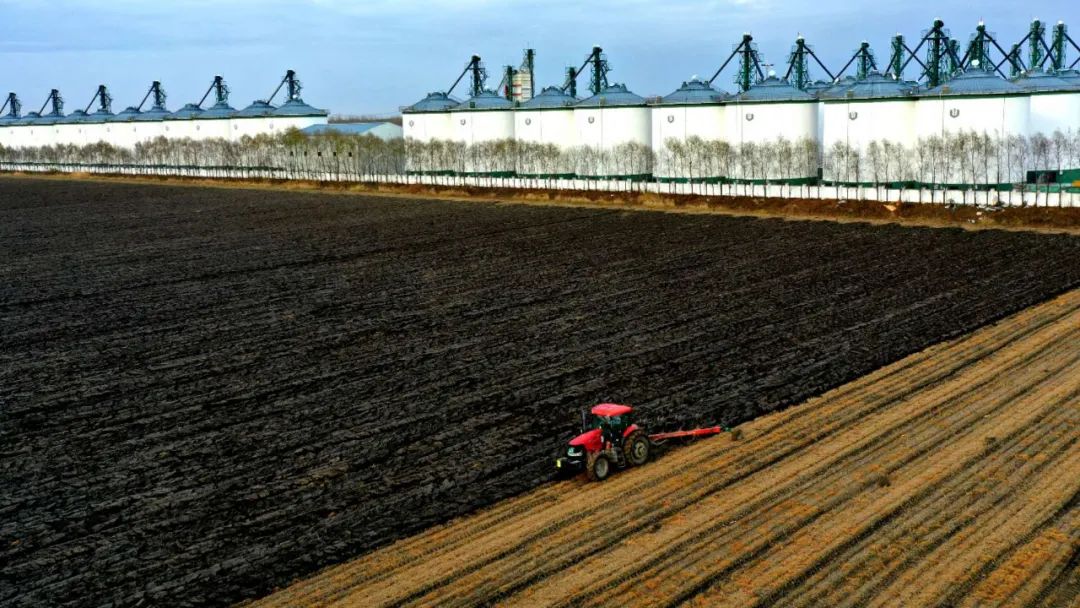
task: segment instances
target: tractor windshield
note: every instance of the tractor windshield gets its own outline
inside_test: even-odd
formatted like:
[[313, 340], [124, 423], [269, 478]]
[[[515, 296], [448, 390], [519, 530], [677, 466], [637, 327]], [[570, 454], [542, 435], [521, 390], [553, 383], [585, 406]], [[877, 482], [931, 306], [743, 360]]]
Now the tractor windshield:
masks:
[[623, 427], [623, 416], [610, 416], [606, 417], [598, 416], [590, 413], [588, 417], [587, 426], [587, 430], [591, 430], [605, 427], [617, 429]]

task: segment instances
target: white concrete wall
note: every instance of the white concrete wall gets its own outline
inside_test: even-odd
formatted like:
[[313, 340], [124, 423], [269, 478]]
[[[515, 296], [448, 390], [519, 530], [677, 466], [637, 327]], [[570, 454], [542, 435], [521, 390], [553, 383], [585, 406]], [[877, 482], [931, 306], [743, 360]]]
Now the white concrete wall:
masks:
[[1066, 134], [1080, 130], [1080, 92], [1069, 92], [1067, 93], [1040, 93], [1032, 94], [1030, 98], [1030, 121], [1029, 130], [1030, 134], [1041, 133], [1050, 137], [1057, 129]]
[[733, 102], [726, 106], [726, 139], [733, 145], [740, 145], [746, 143], [763, 143], [772, 142], [782, 137], [792, 142], [807, 139], [818, 142], [818, 104], [815, 100], [808, 102], [793, 102], [751, 103]]
[[9, 126], [0, 126], [0, 146], [11, 148], [15, 147], [14, 144], [17, 131], [15, 127]]
[[[625, 144], [638, 144], [648, 149], [652, 149], [651, 109], [644, 106], [630, 106], [626, 107], [574, 107], [574, 117], [578, 145], [608, 153]], [[612, 157], [600, 157], [595, 164], [575, 167], [575, 172], [581, 175], [609, 176], [643, 172], [631, 167], [625, 160]]]
[[1029, 134], [1030, 96], [979, 97], [949, 96], [919, 98], [916, 104], [915, 132], [916, 138], [921, 138], [967, 132], [973, 132], [998, 137]]
[[727, 134], [726, 107], [718, 104], [674, 106], [658, 106], [651, 108], [651, 136], [656, 162], [653, 172], [655, 176], [664, 178], [675, 177], [685, 177], [679, 163], [672, 158], [668, 146], [669, 142], [683, 142], [692, 137], [697, 137], [705, 141], [725, 140]]
[[214, 119], [134, 121], [15, 126], [0, 127], [0, 145], [7, 147], [39, 147], [61, 144], [85, 145], [103, 142], [120, 147], [133, 148], [137, 143], [149, 141], [162, 136], [170, 138], [187, 138], [202, 140], [218, 138], [238, 140], [244, 136], [254, 136], [261, 133], [279, 134], [293, 127], [301, 129], [314, 125], [327, 123], [327, 118], [322, 116], [295, 116], [281, 117], [273, 116], [235, 119]]
[[574, 118], [574, 111], [572, 107], [563, 109], [525, 110], [518, 109], [514, 114], [514, 131], [517, 141], [542, 144], [554, 144], [566, 150], [577, 145], [577, 133]]
[[651, 108], [651, 137], [654, 148], [658, 153], [665, 149], [667, 140], [671, 139], [682, 141], [695, 136], [703, 140], [725, 140], [727, 135], [726, 118], [726, 105], [703, 105], [671, 106], [656, 106]]
[[230, 119], [226, 118], [219, 118], [207, 119], [200, 118], [191, 121], [193, 132], [192, 139], [198, 140], [217, 139], [230, 139], [232, 134], [231, 123]]
[[38, 147], [51, 145], [53, 142], [52, 131], [53, 127], [45, 125], [26, 125], [21, 129], [20, 138], [22, 147]]
[[863, 150], [870, 142], [886, 140], [909, 147], [915, 143], [914, 126], [916, 101], [903, 99], [885, 101], [859, 102], [838, 101], [825, 103], [823, 116], [824, 132], [823, 144], [826, 150], [837, 142], [846, 144], [857, 150]]
[[56, 143], [62, 145], [84, 145], [84, 139], [81, 130], [82, 125], [75, 123], [68, 123], [55, 125]]
[[637, 143], [648, 147], [652, 145], [651, 110], [647, 107], [629, 106], [631, 107], [574, 107], [574, 117], [578, 145], [587, 146], [603, 150], [611, 150], [622, 144], [629, 143]]
[[275, 134], [276, 122], [272, 117], [235, 117], [230, 119], [230, 140], [237, 141], [246, 136], [253, 137], [259, 134], [264, 133]]
[[110, 135], [106, 141], [113, 145], [126, 148], [132, 148], [140, 139], [141, 124], [137, 122], [127, 120], [118, 122], [110, 122], [106, 123], [107, 131]]
[[172, 119], [168, 120], [164, 120], [162, 126], [164, 136], [173, 139], [182, 139], [186, 138], [195, 139], [194, 120], [186, 119]]
[[403, 131], [406, 139], [413, 139], [424, 143], [436, 140], [453, 140], [454, 131], [451, 127], [450, 111], [445, 112], [413, 113], [403, 114]]
[[491, 141], [496, 141], [514, 138], [515, 131], [514, 114], [513, 110], [467, 110], [450, 112], [450, 121], [453, 132], [452, 140], [469, 145]]

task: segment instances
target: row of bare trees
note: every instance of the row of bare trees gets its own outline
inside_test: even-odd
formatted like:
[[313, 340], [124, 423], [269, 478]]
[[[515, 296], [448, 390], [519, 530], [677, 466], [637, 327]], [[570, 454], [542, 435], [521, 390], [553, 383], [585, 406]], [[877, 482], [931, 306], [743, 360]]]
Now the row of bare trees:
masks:
[[649, 177], [654, 173], [655, 157], [650, 147], [637, 143], [624, 143], [608, 149], [580, 146], [565, 148], [555, 145], [507, 139], [481, 142], [470, 145], [463, 142], [442, 140], [421, 141], [410, 139], [405, 141], [406, 165], [410, 172], [427, 174], [498, 175], [615, 177]]
[[35, 163], [51, 165], [124, 167], [201, 169], [211, 173], [216, 170], [264, 172], [269, 171], [286, 178], [313, 179], [357, 180], [404, 173], [405, 146], [402, 140], [385, 140], [369, 135], [344, 134], [332, 131], [311, 135], [303, 134], [295, 129], [278, 135], [260, 135], [235, 141], [220, 139], [193, 140], [159, 138], [138, 144], [132, 149], [113, 146], [104, 142], [88, 145], [61, 145], [25, 148], [0, 148], [0, 162]]
[[1059, 171], [1071, 168], [1080, 168], [1080, 132], [1055, 132], [1049, 135], [1038, 133], [1030, 137], [1015, 135], [999, 137], [973, 132], [948, 134], [920, 139], [910, 146], [888, 141], [874, 141], [860, 149], [838, 142], [827, 149], [824, 156], [824, 176], [826, 181], [873, 184], [914, 183], [933, 185], [996, 186], [1025, 182], [1027, 171]]
[[859, 149], [839, 142], [822, 151], [813, 139], [791, 141], [781, 138], [770, 142], [735, 145], [725, 141], [696, 138], [667, 140], [659, 152], [638, 143], [626, 143], [608, 150], [582, 146], [565, 149], [556, 145], [503, 140], [472, 144], [450, 141], [383, 140], [372, 136], [327, 132], [309, 136], [294, 130], [281, 134], [247, 137], [238, 141], [159, 138], [127, 149], [100, 143], [85, 146], [63, 145], [29, 148], [0, 148], [0, 161], [42, 164], [171, 167], [264, 171], [269, 170], [288, 178], [362, 179], [411, 173], [431, 174], [569, 177], [627, 177], [682, 181], [743, 180], [768, 183], [813, 181], [821, 168], [825, 183], [889, 185], [904, 184], [936, 187], [946, 185], [991, 186], [1024, 182], [1027, 171], [1080, 168], [1080, 131], [1047, 135], [997, 137], [971, 132], [924, 138], [909, 146], [889, 141], [874, 141]]
[[514, 174], [528, 176], [643, 176], [682, 181], [743, 180], [758, 182], [795, 182], [813, 180], [821, 172], [826, 183], [879, 185], [896, 184], [991, 186], [1025, 182], [1026, 172], [1080, 168], [1080, 132], [1057, 132], [1047, 135], [997, 137], [973, 132], [928, 137], [908, 146], [887, 140], [875, 141], [861, 148], [837, 142], [824, 151], [813, 139], [791, 141], [781, 137], [769, 142], [749, 142], [738, 146], [722, 140], [707, 140], [697, 137], [667, 140], [658, 152], [639, 144], [627, 144], [608, 150], [579, 146], [565, 149], [555, 145], [505, 140], [470, 145], [453, 141], [405, 142], [406, 166], [412, 172], [440, 174]]

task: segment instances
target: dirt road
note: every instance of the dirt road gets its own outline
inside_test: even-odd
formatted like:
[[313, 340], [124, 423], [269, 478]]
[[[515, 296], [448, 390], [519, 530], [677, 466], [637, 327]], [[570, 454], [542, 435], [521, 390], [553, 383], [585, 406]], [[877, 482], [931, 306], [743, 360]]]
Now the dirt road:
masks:
[[799, 406], [743, 425], [741, 440], [730, 435], [701, 442], [599, 484], [576, 480], [553, 484], [405, 540], [294, 585], [258, 602], [257, 606], [470, 606], [492, 604], [523, 606], [889, 606], [1051, 606], [1076, 605], [1080, 581], [1080, 293], [1074, 291], [967, 336], [929, 348]]

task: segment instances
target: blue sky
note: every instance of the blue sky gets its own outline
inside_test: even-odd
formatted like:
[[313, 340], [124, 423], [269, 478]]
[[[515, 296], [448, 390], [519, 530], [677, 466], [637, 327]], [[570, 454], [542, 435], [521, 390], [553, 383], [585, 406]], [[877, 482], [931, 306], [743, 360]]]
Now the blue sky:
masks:
[[[481, 54], [491, 74], [488, 85], [497, 86], [500, 65], [520, 63], [523, 47], [536, 47], [538, 85], [558, 84], [566, 65], [579, 64], [593, 44], [603, 46], [614, 69], [610, 77], [643, 95], [668, 93], [693, 74], [710, 77], [745, 31], [752, 33], [764, 57], [781, 71], [795, 36], [801, 32], [830, 68], [837, 71], [864, 39], [870, 41], [881, 63], [887, 62], [889, 38], [898, 32], [915, 39], [936, 16], [965, 41], [980, 18], [1005, 42], [1019, 41], [1034, 16], [1052, 24], [1061, 19], [1073, 25], [1073, 38], [1080, 38], [1080, 1], [1052, 0], [966, 2], [915, 0], [897, 2], [742, 0], [549, 0], [541, 3], [518, 0], [365, 0], [202, 0], [154, 1], [0, 0], [0, 91], [17, 91], [26, 111], [38, 109], [51, 87], [60, 89], [70, 110], [87, 105], [98, 83], [108, 84], [118, 109], [138, 103], [152, 80], [161, 80], [169, 94], [170, 109], [200, 98], [216, 72], [227, 77], [236, 107], [269, 95], [287, 68], [296, 69], [305, 85], [304, 96], [309, 103], [339, 113], [390, 113], [431, 91], [447, 89], [472, 53]], [[717, 83], [731, 91], [730, 67]]]

